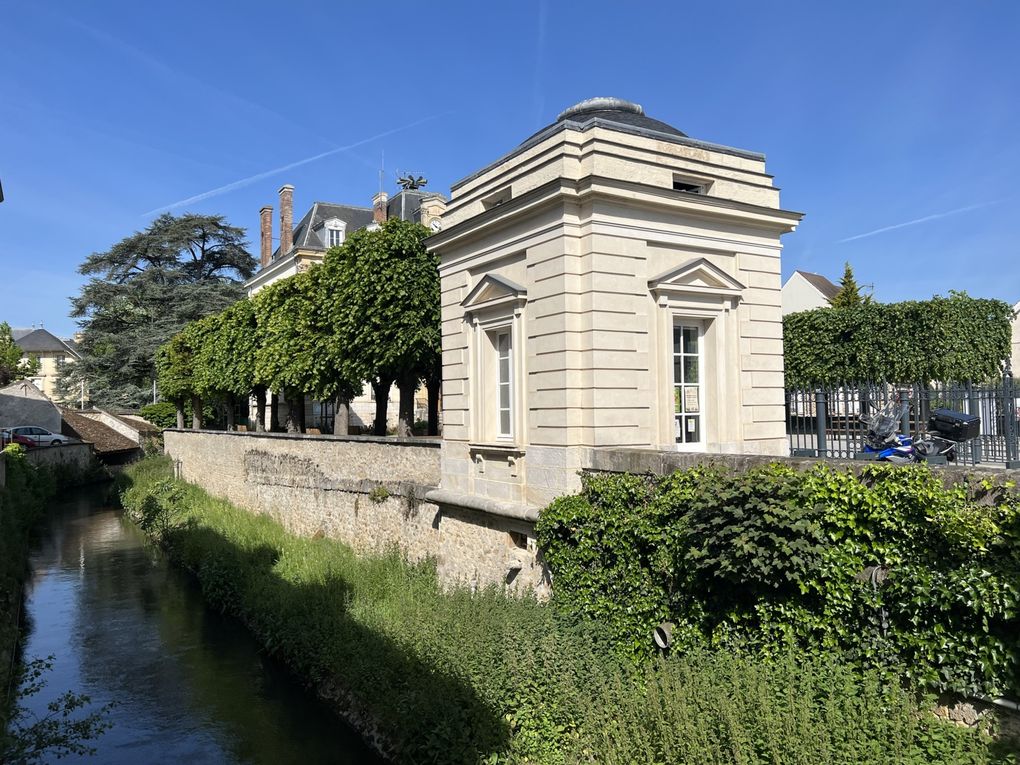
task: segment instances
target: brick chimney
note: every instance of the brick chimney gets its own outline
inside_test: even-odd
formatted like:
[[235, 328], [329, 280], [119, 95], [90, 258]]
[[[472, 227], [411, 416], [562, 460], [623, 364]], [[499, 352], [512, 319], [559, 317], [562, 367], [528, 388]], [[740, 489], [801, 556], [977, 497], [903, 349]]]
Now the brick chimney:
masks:
[[384, 191], [379, 191], [373, 198], [373, 221], [377, 224], [381, 224], [385, 222], [387, 218], [387, 210], [388, 194]]
[[261, 246], [260, 257], [260, 261], [262, 268], [267, 267], [271, 261], [272, 253], [272, 217], [273, 207], [268, 205], [262, 207], [260, 211], [260, 240]]
[[285, 256], [292, 248], [293, 242], [293, 194], [294, 186], [287, 184], [279, 188], [280, 212], [281, 229], [280, 234], [280, 253], [281, 257]]

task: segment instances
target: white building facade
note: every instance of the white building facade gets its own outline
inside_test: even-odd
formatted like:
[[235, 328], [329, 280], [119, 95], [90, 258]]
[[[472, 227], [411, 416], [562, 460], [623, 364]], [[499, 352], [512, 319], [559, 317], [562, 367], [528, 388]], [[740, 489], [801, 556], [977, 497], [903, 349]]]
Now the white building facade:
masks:
[[620, 448], [787, 455], [784, 407], [780, 257], [780, 236], [795, 229], [802, 215], [782, 209], [762, 154], [697, 141], [645, 114], [637, 105], [615, 99], [594, 99], [577, 105], [501, 159], [455, 185], [443, 219], [443, 230], [428, 241], [441, 259], [444, 376], [442, 494], [447, 502], [487, 503], [505, 515], [529, 515], [556, 496], [578, 489], [578, 471], [591, 464], [593, 449]]

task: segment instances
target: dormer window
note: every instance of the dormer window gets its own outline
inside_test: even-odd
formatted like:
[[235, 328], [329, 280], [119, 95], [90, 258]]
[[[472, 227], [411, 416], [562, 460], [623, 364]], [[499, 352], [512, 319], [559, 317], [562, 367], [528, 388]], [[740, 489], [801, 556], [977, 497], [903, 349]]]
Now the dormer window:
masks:
[[324, 222], [324, 243], [327, 249], [340, 246], [344, 243], [346, 224], [339, 219], [333, 218]]

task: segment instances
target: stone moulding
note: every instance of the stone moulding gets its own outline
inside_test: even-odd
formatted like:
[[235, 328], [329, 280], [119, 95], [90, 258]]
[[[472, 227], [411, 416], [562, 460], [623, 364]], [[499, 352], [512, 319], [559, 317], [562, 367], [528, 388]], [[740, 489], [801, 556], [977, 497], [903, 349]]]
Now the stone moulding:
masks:
[[501, 517], [534, 522], [538, 520], [540, 509], [529, 505], [517, 504], [504, 502], [477, 495], [441, 489], [432, 489], [425, 494], [425, 500], [441, 506], [454, 506], [477, 511], [482, 513]]

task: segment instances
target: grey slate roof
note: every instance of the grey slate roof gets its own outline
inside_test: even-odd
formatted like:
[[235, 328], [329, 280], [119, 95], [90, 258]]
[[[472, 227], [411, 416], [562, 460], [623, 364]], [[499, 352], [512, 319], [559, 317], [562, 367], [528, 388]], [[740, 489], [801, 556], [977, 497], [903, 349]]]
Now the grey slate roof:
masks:
[[836, 296], [840, 290], [839, 286], [834, 284], [827, 278], [819, 274], [799, 270], [794, 273], [798, 273], [813, 286], [829, 301]]
[[[322, 202], [315, 202], [294, 228], [293, 247], [298, 248], [324, 251], [327, 249], [322, 234], [324, 221], [336, 218], [344, 222], [349, 233], [367, 226], [372, 223], [373, 213], [371, 208]], [[278, 247], [273, 255], [273, 260], [279, 258], [281, 254]]]
[[606, 126], [641, 131], [647, 131], [681, 137], [687, 137], [685, 133], [666, 123], [646, 116], [640, 105], [614, 98], [594, 98], [577, 104], [561, 113], [555, 122], [539, 130], [523, 142], [525, 144], [557, 123], [568, 122], [576, 129], [584, 130], [596, 120]]
[[68, 344], [45, 329], [36, 329], [14, 339], [23, 352], [66, 352], [78, 357], [78, 352], [72, 348]]
[[16, 341], [25, 336], [31, 333], [36, 330], [29, 328], [11, 328], [12, 338]]

